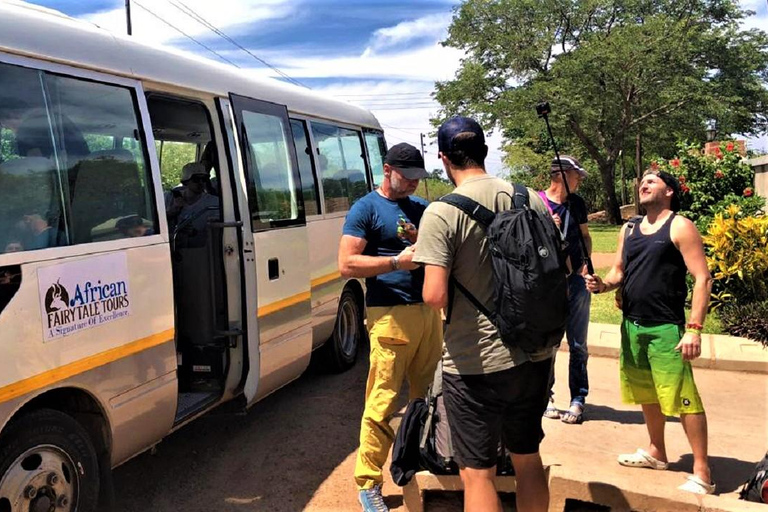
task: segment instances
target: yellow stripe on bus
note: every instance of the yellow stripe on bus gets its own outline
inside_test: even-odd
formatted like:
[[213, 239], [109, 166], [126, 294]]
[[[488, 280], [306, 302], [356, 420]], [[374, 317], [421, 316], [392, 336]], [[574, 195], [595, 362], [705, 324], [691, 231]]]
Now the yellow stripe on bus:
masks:
[[26, 394], [46, 387], [52, 384], [86, 372], [93, 369], [113, 362], [174, 340], [174, 330], [170, 329], [150, 336], [65, 365], [16, 382], [0, 388], [0, 403], [17, 398]]
[[311, 281], [311, 287], [316, 287], [341, 278], [341, 274], [338, 271], [331, 274], [326, 275]]
[[303, 292], [292, 296], [269, 304], [259, 308], [257, 314], [259, 318], [276, 312], [302, 302], [309, 301], [311, 298], [311, 292]]
[[[266, 316], [299, 303], [310, 300], [311, 296], [311, 292], [303, 292], [292, 296], [269, 304], [259, 308], [257, 313], [259, 317]], [[314, 288], [327, 283], [341, 278], [341, 275], [339, 271], [318, 278], [311, 281], [311, 287]]]

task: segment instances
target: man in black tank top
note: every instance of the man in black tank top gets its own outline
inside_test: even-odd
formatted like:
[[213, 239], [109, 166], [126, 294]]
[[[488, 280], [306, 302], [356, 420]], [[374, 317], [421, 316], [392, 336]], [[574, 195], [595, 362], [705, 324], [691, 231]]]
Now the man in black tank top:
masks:
[[[603, 293], [622, 286], [621, 298], [624, 319], [621, 328], [620, 374], [622, 398], [625, 403], [641, 405], [650, 439], [649, 448], [618, 456], [620, 465], [664, 470], [668, 465], [664, 436], [665, 416], [679, 416], [693, 451], [693, 474], [679, 489], [701, 494], [711, 494], [716, 490], [711, 478], [707, 452], [707, 423], [703, 405], [694, 381], [690, 361], [701, 355], [701, 332], [708, 306], [712, 282], [707, 266], [702, 240], [694, 224], [688, 219], [678, 216], [680, 187], [677, 178], [665, 172], [646, 172], [639, 189], [640, 205], [645, 207], [647, 214], [641, 221], [627, 223], [622, 229], [613, 267], [603, 280], [598, 275], [586, 276], [586, 286], [592, 293]], [[686, 323], [684, 307], [687, 294], [686, 279], [687, 271], [695, 278], [690, 319]]]

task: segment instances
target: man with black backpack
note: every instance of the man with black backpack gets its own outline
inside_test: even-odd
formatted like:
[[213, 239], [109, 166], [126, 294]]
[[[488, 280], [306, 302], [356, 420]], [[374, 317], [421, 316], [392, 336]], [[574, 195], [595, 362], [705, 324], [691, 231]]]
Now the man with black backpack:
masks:
[[[487, 174], [483, 165], [487, 152], [483, 130], [475, 120], [454, 116], [438, 129], [439, 154], [449, 178], [456, 186], [455, 192], [429, 205], [422, 218], [419, 237], [413, 261], [425, 265], [424, 302], [437, 309], [446, 308], [447, 325], [443, 358], [443, 393], [453, 447], [465, 490], [465, 511], [500, 512], [501, 507], [494, 484], [499, 439], [503, 439], [512, 456], [517, 482], [517, 509], [524, 512], [547, 510], [549, 498], [548, 487], [538, 448], [544, 435], [541, 425], [547, 397], [553, 347], [562, 339], [567, 311], [563, 255], [554, 223], [537, 193]], [[536, 283], [522, 282], [530, 276], [536, 276]], [[506, 262], [516, 261], [516, 267]]]

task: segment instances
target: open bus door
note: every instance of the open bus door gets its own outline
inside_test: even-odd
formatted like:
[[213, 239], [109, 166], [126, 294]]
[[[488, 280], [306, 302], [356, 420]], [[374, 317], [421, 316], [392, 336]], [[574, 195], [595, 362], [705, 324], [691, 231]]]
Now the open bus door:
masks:
[[[232, 159], [243, 224], [243, 253], [248, 341], [248, 371], [243, 392], [249, 404], [268, 394], [301, 374], [309, 364], [312, 348], [309, 254], [303, 201], [294, 144], [286, 106], [230, 94], [230, 101], [220, 100], [222, 111], [236, 129], [237, 138], [229, 141], [230, 154], [240, 156]], [[233, 137], [232, 129], [227, 132]]]

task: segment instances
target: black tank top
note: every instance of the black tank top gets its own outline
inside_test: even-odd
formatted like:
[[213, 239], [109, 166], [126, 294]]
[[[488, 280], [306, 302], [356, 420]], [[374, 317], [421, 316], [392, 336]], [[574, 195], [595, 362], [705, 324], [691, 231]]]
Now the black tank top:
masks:
[[675, 216], [673, 212], [656, 233], [646, 235], [641, 233], [639, 221], [624, 242], [625, 258], [624, 283], [622, 296], [624, 316], [632, 320], [648, 323], [670, 323], [680, 325], [686, 324], [684, 310], [687, 293], [686, 277], [687, 269], [681, 253], [671, 240], [670, 227]]

